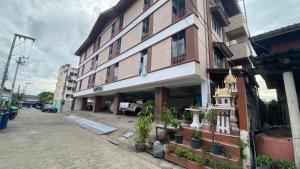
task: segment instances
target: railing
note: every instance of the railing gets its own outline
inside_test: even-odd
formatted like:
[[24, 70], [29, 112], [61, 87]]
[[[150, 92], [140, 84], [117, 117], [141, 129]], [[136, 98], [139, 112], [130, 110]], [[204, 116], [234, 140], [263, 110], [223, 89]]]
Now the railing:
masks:
[[173, 23], [176, 22], [182, 18], [186, 16], [186, 10], [184, 7], [182, 10], [178, 12], [178, 14], [173, 16], [172, 21]]

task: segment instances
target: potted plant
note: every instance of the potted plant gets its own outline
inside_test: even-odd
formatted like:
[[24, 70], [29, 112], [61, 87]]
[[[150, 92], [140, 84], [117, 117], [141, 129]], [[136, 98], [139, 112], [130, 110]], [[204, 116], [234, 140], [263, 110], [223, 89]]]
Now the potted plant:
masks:
[[185, 110], [183, 113], [183, 120], [184, 124], [190, 124], [192, 121], [192, 115], [191, 111]]
[[270, 169], [273, 163], [273, 161], [270, 157], [263, 155], [259, 155], [259, 157], [258, 155], [256, 159], [257, 165], [257, 169]]
[[216, 155], [221, 155], [222, 153], [222, 146], [216, 142], [215, 136], [217, 121], [217, 113], [213, 110], [209, 110], [209, 112], [207, 114], [206, 118], [209, 124], [209, 128], [212, 138], [211, 148], [211, 152]]
[[163, 140], [163, 141], [167, 141], [169, 138], [167, 136], [167, 129], [168, 125], [170, 125], [174, 119], [174, 118], [171, 114], [171, 110], [169, 108], [165, 107], [163, 107], [161, 112], [161, 116], [160, 119], [163, 124], [164, 133]]
[[136, 131], [136, 140], [135, 147], [138, 152], [144, 152], [146, 149], [146, 141], [149, 136], [153, 119], [153, 117], [152, 115], [154, 106], [153, 102], [149, 101], [144, 104], [144, 108], [138, 115], [135, 127]]
[[277, 160], [277, 164], [279, 168], [280, 169], [296, 169], [295, 165], [291, 162], [284, 160], [279, 160], [278, 162]]
[[202, 133], [196, 130], [194, 130], [192, 131], [191, 142], [191, 146], [193, 149], [197, 149], [200, 148], [201, 139], [202, 137]]
[[180, 122], [176, 119], [175, 118], [172, 122], [171, 126], [175, 128], [176, 130], [175, 138], [175, 142], [178, 144], [182, 144], [183, 142], [183, 136], [182, 134], [183, 128]]

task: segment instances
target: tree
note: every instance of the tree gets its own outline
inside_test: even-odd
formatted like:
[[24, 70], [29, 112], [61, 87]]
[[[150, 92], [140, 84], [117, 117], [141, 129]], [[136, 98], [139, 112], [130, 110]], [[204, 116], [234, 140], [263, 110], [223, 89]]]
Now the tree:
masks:
[[46, 104], [53, 100], [54, 94], [55, 93], [49, 92], [42, 92], [38, 95], [39, 97], [39, 103], [44, 104]]

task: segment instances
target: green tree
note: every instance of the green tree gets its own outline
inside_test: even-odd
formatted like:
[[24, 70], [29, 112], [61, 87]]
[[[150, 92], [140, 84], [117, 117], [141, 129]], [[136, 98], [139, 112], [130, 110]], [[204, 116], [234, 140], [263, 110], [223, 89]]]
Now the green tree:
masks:
[[39, 97], [39, 103], [44, 104], [48, 103], [53, 100], [54, 94], [55, 93], [49, 92], [42, 92], [38, 95]]

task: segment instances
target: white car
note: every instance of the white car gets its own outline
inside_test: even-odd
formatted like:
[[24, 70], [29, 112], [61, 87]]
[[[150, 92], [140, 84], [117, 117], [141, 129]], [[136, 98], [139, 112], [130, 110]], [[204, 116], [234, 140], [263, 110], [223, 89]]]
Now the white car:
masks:
[[129, 112], [134, 115], [136, 115], [142, 110], [143, 106], [143, 105], [142, 101], [137, 101], [135, 102], [121, 102], [119, 108], [120, 111], [126, 114], [128, 112]]

